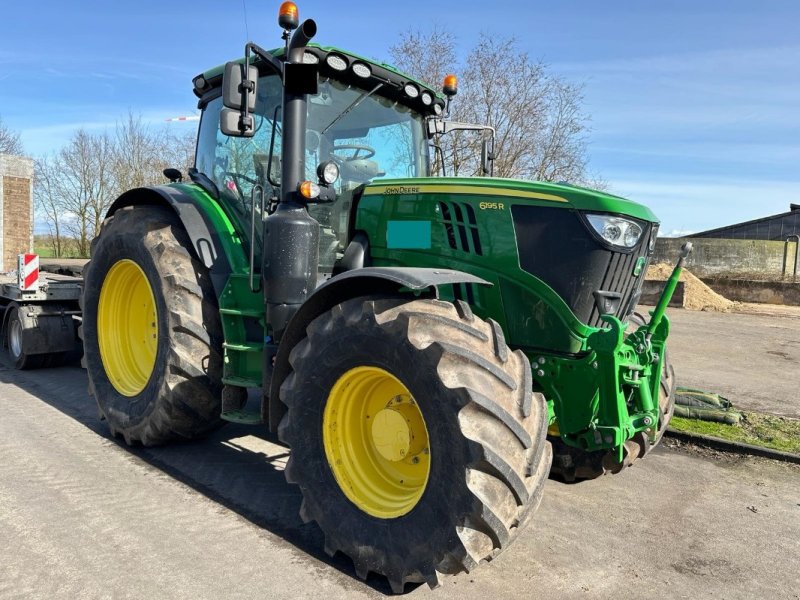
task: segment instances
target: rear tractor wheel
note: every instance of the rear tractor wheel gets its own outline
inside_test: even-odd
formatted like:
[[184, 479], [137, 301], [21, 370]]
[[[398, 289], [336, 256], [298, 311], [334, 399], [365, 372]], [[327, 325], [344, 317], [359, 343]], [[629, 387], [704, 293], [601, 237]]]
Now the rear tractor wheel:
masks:
[[189, 239], [176, 216], [166, 208], [151, 206], [123, 207], [104, 222], [101, 232], [92, 245], [92, 259], [84, 270], [85, 284], [82, 300], [83, 320], [81, 334], [84, 344], [84, 365], [88, 372], [89, 388], [114, 435], [122, 435], [128, 444], [156, 445], [174, 439], [189, 439], [205, 434], [220, 423], [221, 372], [221, 330], [216, 299], [207, 270], [195, 256]]
[[[655, 440], [652, 444], [642, 432], [625, 443], [624, 458], [620, 464], [614, 451], [598, 451], [590, 452], [565, 444], [558, 436], [547, 436], [553, 446], [554, 459], [551, 473], [564, 481], [572, 482], [597, 478], [605, 474], [616, 474], [643, 457], [659, 444], [666, 430], [674, 412], [675, 394], [675, 374], [667, 349], [665, 348], [659, 391], [659, 420]], [[635, 329], [648, 322], [641, 313], [634, 313], [630, 318], [630, 325]]]
[[551, 463], [551, 449], [545, 438], [547, 410], [543, 396], [531, 392], [530, 364], [523, 353], [509, 351], [498, 324], [477, 319], [466, 304], [392, 298], [356, 298], [339, 304], [313, 321], [289, 357], [293, 369], [280, 390], [288, 410], [279, 427], [279, 437], [292, 448], [285, 477], [300, 487], [303, 497], [301, 516], [305, 522], [316, 521], [325, 534], [325, 551], [332, 555], [338, 550], [352, 558], [357, 576], [365, 579], [370, 571], [386, 576], [394, 593], [402, 592], [407, 581], [437, 585], [439, 575], [470, 571], [508, 546], [538, 505]]

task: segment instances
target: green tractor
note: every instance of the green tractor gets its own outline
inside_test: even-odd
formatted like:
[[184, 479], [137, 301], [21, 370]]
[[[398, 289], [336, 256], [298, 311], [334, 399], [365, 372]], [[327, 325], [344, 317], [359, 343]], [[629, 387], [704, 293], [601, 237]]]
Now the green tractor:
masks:
[[[536, 511], [549, 473], [572, 482], [618, 472], [657, 445], [672, 414], [673, 375], [664, 348], [670, 324], [664, 315], [681, 263], [648, 323], [634, 312], [659, 225], [651, 210], [622, 198], [573, 186], [482, 177], [432, 177], [431, 143], [454, 128], [485, 129], [446, 120], [447, 97], [390, 67], [339, 49], [309, 43], [317, 28], [311, 19], [299, 24], [295, 5], [283, 3], [279, 18], [286, 45], [270, 52], [248, 42], [244, 59], [199, 74], [192, 82], [202, 110], [195, 164], [186, 183], [176, 169], [164, 171], [171, 184], [130, 190], [115, 200], [94, 243], [85, 275], [82, 334], [90, 389], [113, 435], [148, 446], [201, 437], [227, 421], [265, 425], [292, 450], [285, 477], [302, 492], [301, 517], [323, 529], [326, 552], [348, 554], [360, 578], [371, 572], [385, 575], [396, 593], [410, 581], [436, 585], [440, 575], [469, 571], [507, 547]], [[246, 405], [249, 389], [260, 389], [260, 407]], [[491, 147], [484, 154], [484, 167], [491, 172]]]

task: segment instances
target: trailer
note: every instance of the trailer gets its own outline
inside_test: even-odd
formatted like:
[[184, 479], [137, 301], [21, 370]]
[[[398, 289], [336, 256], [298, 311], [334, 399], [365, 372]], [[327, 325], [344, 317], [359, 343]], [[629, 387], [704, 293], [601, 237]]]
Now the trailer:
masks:
[[0, 275], [0, 311], [2, 340], [15, 369], [29, 369], [54, 366], [76, 359], [81, 354], [81, 346], [78, 336], [78, 327], [81, 317], [79, 301], [82, 287], [82, 279], [74, 276], [39, 271], [37, 255], [20, 255], [17, 271]]

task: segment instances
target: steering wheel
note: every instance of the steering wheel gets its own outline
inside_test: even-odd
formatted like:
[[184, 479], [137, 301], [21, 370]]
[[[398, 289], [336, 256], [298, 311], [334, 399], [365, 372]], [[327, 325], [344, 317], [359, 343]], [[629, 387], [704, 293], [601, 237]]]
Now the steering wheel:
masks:
[[[346, 162], [372, 158], [376, 153], [375, 149], [367, 145], [359, 144], [340, 144], [332, 146], [331, 153], [332, 157]], [[348, 150], [353, 152], [350, 156], [340, 156], [335, 153], [338, 151], [348, 151]], [[361, 151], [366, 155], [360, 156]]]

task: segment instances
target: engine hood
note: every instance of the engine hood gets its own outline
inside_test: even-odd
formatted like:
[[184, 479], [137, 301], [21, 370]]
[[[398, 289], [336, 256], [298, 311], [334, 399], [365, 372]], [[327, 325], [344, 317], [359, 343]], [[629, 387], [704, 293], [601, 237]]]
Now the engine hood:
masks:
[[658, 219], [648, 207], [624, 198], [603, 192], [571, 185], [508, 179], [479, 177], [471, 178], [449, 177], [429, 178], [379, 179], [366, 184], [364, 195], [401, 195], [424, 194], [481, 196], [491, 197], [492, 202], [501, 202], [506, 198], [515, 204], [528, 202], [539, 204], [546, 202], [582, 211], [615, 213], [629, 216], [653, 223], [659, 223]]

